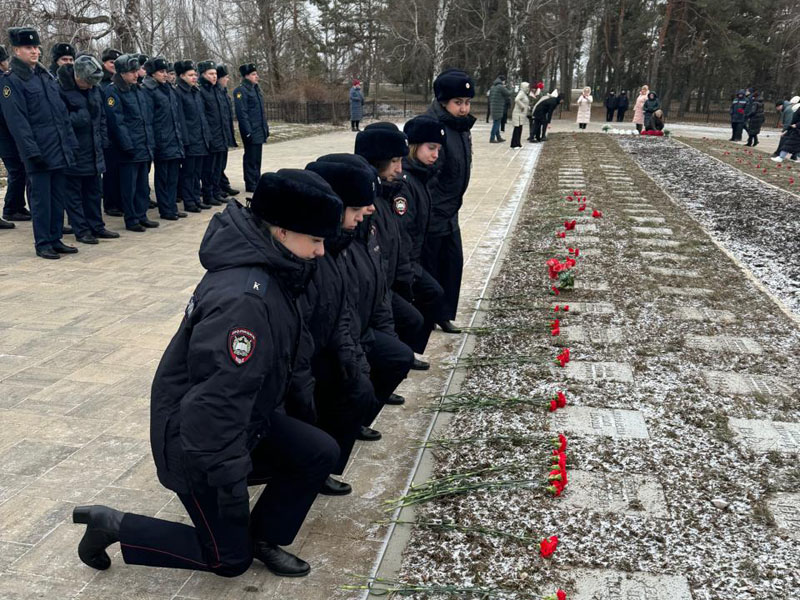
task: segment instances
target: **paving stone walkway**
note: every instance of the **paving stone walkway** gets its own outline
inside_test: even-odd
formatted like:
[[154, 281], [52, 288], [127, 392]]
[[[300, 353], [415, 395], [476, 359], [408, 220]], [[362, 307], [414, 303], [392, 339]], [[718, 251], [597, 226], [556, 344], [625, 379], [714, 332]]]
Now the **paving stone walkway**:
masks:
[[[399, 390], [409, 399], [404, 407], [386, 407], [376, 426], [385, 434], [382, 442], [358, 445], [344, 478], [353, 484], [354, 494], [343, 498], [319, 498], [292, 549], [312, 564], [312, 575], [300, 580], [278, 579], [256, 563], [242, 578], [226, 579], [185, 571], [124, 566], [116, 548], [112, 547], [113, 567], [98, 573], [81, 564], [75, 551], [83, 529], [70, 523], [71, 508], [80, 503], [106, 503], [121, 509], [188, 522], [179, 502], [157, 482], [149, 447], [149, 389], [160, 355], [178, 326], [185, 304], [203, 273], [196, 251], [213, 211], [207, 211], [142, 234], [126, 233], [120, 219], [108, 218], [108, 227], [122, 232], [122, 238], [91, 246], [79, 245], [81, 253], [50, 262], [35, 257], [29, 223], [0, 234], [0, 508], [0, 599], [17, 600], [31, 598], [96, 600], [124, 597], [143, 599], [211, 599], [236, 598], [324, 600], [359, 596], [339, 587], [355, 580], [348, 574], [369, 574], [387, 534], [382, 501], [402, 494], [419, 457], [409, 440], [423, 438], [432, 416], [424, 410], [430, 396], [443, 392], [450, 371], [440, 366], [459, 349], [464, 337], [434, 333], [427, 356], [433, 366], [429, 372], [414, 372]], [[459, 322], [468, 323], [533, 169], [540, 148], [531, 144], [514, 152], [507, 146], [482, 143], [490, 130], [481, 122], [473, 130], [476, 139], [472, 182], [461, 214], [465, 267]], [[265, 146], [263, 168], [301, 167], [323, 153], [352, 151], [353, 134], [341, 132]], [[235, 187], [242, 187], [241, 152], [230, 153], [228, 173]]]

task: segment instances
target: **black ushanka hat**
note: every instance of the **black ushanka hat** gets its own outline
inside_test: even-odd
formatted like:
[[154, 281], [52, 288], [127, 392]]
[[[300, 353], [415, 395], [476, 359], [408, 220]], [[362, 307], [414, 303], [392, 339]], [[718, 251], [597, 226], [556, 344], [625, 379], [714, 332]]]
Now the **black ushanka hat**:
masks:
[[252, 63], [248, 63], [240, 66], [239, 69], [240, 73], [243, 77], [249, 75], [249, 74], [258, 70], [256, 64]]
[[13, 27], [8, 29], [8, 34], [11, 46], [17, 47], [24, 46], [40, 46], [41, 44], [38, 32], [34, 28], [28, 27]]
[[202, 74], [206, 71], [212, 69], [216, 69], [216, 63], [211, 60], [206, 60], [204, 61], [200, 61], [197, 65], [198, 74]]
[[266, 173], [261, 176], [250, 203], [251, 210], [260, 218], [270, 224], [296, 232], [319, 237], [332, 237], [338, 234], [342, 216], [343, 203], [324, 178], [313, 172], [299, 169], [282, 169], [275, 173]]
[[191, 70], [195, 70], [196, 68], [192, 60], [183, 60], [174, 62], [174, 67], [176, 75], [181, 75]]
[[374, 204], [379, 185], [379, 179], [376, 171], [365, 158], [357, 155], [340, 153], [324, 155], [306, 166], [307, 170], [315, 172], [326, 180], [342, 201], [345, 207], [362, 207]]
[[408, 153], [408, 141], [405, 134], [398, 129], [393, 123], [379, 122], [370, 125], [357, 134], [355, 142], [355, 154], [362, 156], [369, 161], [386, 160], [397, 157], [405, 157]]
[[216, 66], [217, 74], [218, 78], [222, 78], [229, 75], [229, 72], [225, 64], [219, 64], [217, 65]]
[[153, 73], [163, 70], [168, 70], [169, 64], [164, 57], [154, 57], [146, 62], [144, 66], [146, 71], [148, 75], [153, 75]]
[[446, 102], [452, 98], [463, 97], [473, 98], [475, 94], [475, 87], [474, 82], [470, 76], [465, 72], [457, 69], [448, 69], [440, 74], [435, 80], [433, 86], [436, 99], [440, 102]]
[[60, 58], [66, 56], [70, 56], [74, 59], [76, 56], [76, 51], [75, 47], [68, 43], [57, 43], [52, 47], [51, 52], [51, 58], [54, 63]]
[[446, 133], [444, 128], [437, 119], [428, 115], [420, 115], [408, 121], [403, 128], [410, 144], [437, 143], [444, 144], [446, 139]]
[[101, 62], [105, 62], [109, 60], [115, 60], [123, 53], [114, 48], [107, 48], [102, 51], [101, 58]]

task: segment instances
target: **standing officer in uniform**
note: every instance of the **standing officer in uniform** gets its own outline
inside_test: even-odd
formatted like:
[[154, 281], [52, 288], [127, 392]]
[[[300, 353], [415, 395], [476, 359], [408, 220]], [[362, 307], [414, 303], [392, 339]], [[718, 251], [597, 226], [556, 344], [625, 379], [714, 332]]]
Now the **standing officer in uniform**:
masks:
[[160, 224], [147, 218], [149, 203], [148, 163], [153, 157], [154, 138], [147, 99], [137, 84], [137, 75], [139, 70], [138, 55], [124, 54], [115, 60], [116, 72], [111, 86], [107, 87], [107, 95], [105, 103], [109, 134], [110, 139], [119, 159], [120, 189], [126, 229], [135, 232], [143, 232], [148, 228], [156, 228]]
[[[324, 254], [323, 238], [337, 234], [343, 205], [325, 181], [309, 171], [287, 169], [261, 176], [249, 209], [233, 202], [213, 217], [200, 247], [200, 259], [207, 272], [187, 304], [185, 315], [156, 372], [151, 394], [151, 445], [160, 482], [177, 493], [195, 526], [119, 511], [103, 506], [76, 507], [72, 521], [88, 525], [77, 550], [82, 561], [95, 569], [108, 569], [111, 563], [105, 548], [119, 540], [125, 563], [207, 571], [230, 578], [246, 572], [255, 556], [277, 575], [296, 577], [308, 574], [310, 565], [279, 547], [291, 544], [339, 454], [335, 441], [323, 431], [285, 414], [283, 404], [300, 344], [307, 340], [297, 302], [313, 271], [316, 258]], [[267, 487], [250, 512], [247, 481], [268, 478]]]
[[67, 64], [73, 64], [76, 56], [76, 50], [70, 43], [56, 43], [51, 49], [51, 65], [49, 66], [49, 70], [55, 77], [59, 68], [60, 67]]
[[176, 85], [177, 76], [175, 71], [175, 67], [173, 62], [169, 62], [167, 69], [167, 83], [174, 88]]
[[[25, 198], [26, 178], [24, 165], [20, 159], [14, 140], [9, 131], [4, 119], [2, 111], [0, 108], [0, 156], [7, 171], [7, 185], [2, 214], [0, 221], [0, 229], [11, 229], [15, 227], [13, 221], [31, 221], [31, 216], [25, 205]], [[3, 76], [9, 69], [9, 57], [4, 46], [0, 45], [0, 82]]]
[[200, 196], [200, 180], [203, 161], [208, 152], [209, 134], [203, 103], [197, 83], [197, 72], [191, 59], [175, 62], [175, 67], [178, 77], [177, 94], [180, 101], [184, 122], [184, 151], [185, 157], [182, 163], [179, 176], [180, 194], [186, 211], [197, 213], [202, 209], [208, 209], [212, 207], [203, 202]]
[[426, 114], [436, 118], [446, 131], [446, 141], [440, 152], [438, 163], [440, 169], [438, 175], [431, 183], [432, 210], [428, 234], [423, 254], [423, 266], [438, 282], [444, 290], [444, 320], [438, 324], [447, 333], [461, 333], [452, 323], [457, 312], [463, 268], [463, 253], [460, 229], [458, 221], [458, 212], [463, 202], [463, 196], [469, 184], [472, 160], [471, 129], [477, 119], [470, 114], [470, 103], [475, 91], [474, 83], [471, 77], [461, 70], [449, 69], [440, 74], [434, 82], [435, 97]]
[[217, 90], [217, 76], [216, 65], [212, 60], [198, 62], [200, 96], [202, 98], [209, 135], [208, 155], [204, 156], [201, 175], [203, 203], [219, 207], [226, 198], [220, 188], [220, 180], [223, 166], [222, 162], [228, 147], [226, 141], [224, 129], [225, 126], [223, 100]]
[[217, 74], [217, 90], [221, 97], [221, 101], [223, 106], [223, 132], [225, 136], [227, 147], [223, 155], [222, 164], [222, 170], [220, 178], [220, 188], [223, 193], [228, 196], [235, 196], [241, 192], [231, 187], [230, 182], [225, 173], [228, 157], [228, 148], [238, 147], [234, 136], [233, 121], [233, 108], [230, 97], [228, 93], [228, 85], [230, 78], [227, 67], [221, 63], [216, 66]]
[[101, 175], [105, 170], [103, 148], [107, 138], [107, 130], [103, 96], [98, 86], [102, 76], [102, 67], [97, 59], [87, 53], [78, 56], [73, 64], [68, 63], [60, 67], [57, 72], [61, 96], [69, 114], [69, 118], [79, 146], [75, 154], [75, 164], [66, 170], [65, 182], [67, 199], [66, 209], [78, 242], [89, 244], [98, 244], [98, 238], [107, 239], [120, 238], [118, 233], [107, 230], [102, 218], [101, 203]]
[[246, 192], [254, 191], [261, 169], [262, 147], [269, 137], [269, 131], [265, 112], [263, 98], [258, 84], [259, 76], [255, 63], [241, 65], [239, 69], [243, 79], [242, 84], [234, 90], [234, 104], [240, 132], [244, 147], [243, 164], [243, 170]]
[[61, 242], [65, 202], [64, 170], [74, 165], [74, 152], [78, 145], [55, 79], [38, 63], [40, 40], [36, 30], [26, 27], [15, 27], [8, 30], [14, 56], [10, 62], [10, 72], [2, 77], [2, 94], [0, 102], [6, 123], [24, 163], [30, 185], [30, 198], [36, 254], [42, 258], [57, 259], [63, 254], [76, 253], [77, 249]]
[[[123, 213], [121, 209], [119, 175], [119, 167], [117, 154], [111, 146], [111, 142], [107, 139], [107, 144], [104, 148], [104, 160], [106, 167], [106, 171], [103, 176], [103, 205], [105, 214], [116, 217], [122, 217]], [[104, 71], [100, 85], [105, 101], [108, 86], [110, 86], [115, 72], [114, 61], [122, 54], [119, 50], [112, 48], [105, 48], [100, 56]]]
[[155, 57], [144, 64], [148, 74], [143, 81], [142, 87], [149, 102], [149, 110], [152, 115], [155, 147], [154, 152], [155, 171], [154, 178], [155, 191], [160, 218], [173, 221], [187, 216], [186, 212], [178, 211], [177, 204], [178, 178], [180, 163], [184, 156], [183, 121], [179, 100], [176, 91], [167, 81], [167, 61], [162, 57]]

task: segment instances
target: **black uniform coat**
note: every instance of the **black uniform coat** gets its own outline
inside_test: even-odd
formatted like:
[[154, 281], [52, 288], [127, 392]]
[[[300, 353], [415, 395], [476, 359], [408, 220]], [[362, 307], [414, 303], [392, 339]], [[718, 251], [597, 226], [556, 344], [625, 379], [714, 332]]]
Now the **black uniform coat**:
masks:
[[550, 123], [553, 113], [558, 105], [558, 98], [551, 96], [544, 99], [537, 103], [533, 111], [532, 116], [537, 119], [545, 123]]
[[410, 300], [412, 296], [411, 287], [413, 283], [413, 270], [409, 255], [409, 246], [403, 232], [407, 212], [406, 207], [407, 201], [399, 195], [403, 184], [401, 179], [395, 182], [381, 182], [380, 191], [375, 201], [376, 211], [372, 216], [373, 222], [377, 225], [378, 239], [380, 243], [380, 252], [381, 262], [388, 287], [397, 291], [405, 298]]
[[629, 107], [629, 100], [627, 94], [621, 94], [617, 99], [617, 110], [622, 111], [627, 111]]
[[154, 159], [158, 161], [174, 160], [184, 158], [184, 121], [181, 103], [174, 88], [168, 83], [159, 84], [154, 78], [148, 76], [143, 80], [142, 87], [149, 104], [149, 109], [153, 117], [153, 125], [155, 146]]
[[216, 84], [211, 84], [208, 80], [201, 76], [199, 79], [199, 88], [205, 111], [206, 121], [208, 125], [208, 148], [211, 153], [227, 151], [228, 146], [226, 142], [225, 134], [223, 130], [225, 126], [223, 115], [223, 100], [217, 90]]
[[33, 70], [14, 55], [10, 61], [10, 71], [2, 76], [0, 102], [7, 127], [14, 140], [20, 157], [25, 164], [26, 172], [62, 169], [74, 165], [74, 153], [78, 145], [55, 79], [40, 63]]
[[[2, 105], [0, 105], [0, 158], [19, 159], [19, 154], [16, 145], [3, 116]], [[5, 73], [0, 73], [0, 90], [4, 88], [3, 80]]]
[[234, 135], [233, 122], [233, 108], [231, 99], [226, 88], [217, 83], [216, 90], [220, 97], [220, 101], [222, 109], [223, 119], [222, 129], [225, 140], [226, 148], [238, 147]]
[[419, 275], [422, 270], [421, 262], [422, 250], [429, 226], [431, 207], [431, 196], [427, 184], [435, 173], [435, 167], [428, 167], [405, 156], [403, 162], [404, 175], [399, 197], [406, 199], [406, 213], [401, 220], [404, 236], [412, 269], [415, 275]]
[[746, 115], [747, 123], [747, 130], [749, 135], [753, 136], [758, 135], [765, 120], [764, 103], [758, 98], [756, 98], [751, 100], [748, 106]]
[[236, 115], [242, 140], [246, 144], [264, 144], [269, 136], [269, 131], [261, 91], [258, 85], [244, 79], [241, 85], [234, 90], [234, 102]]
[[191, 86], [179, 77], [176, 89], [181, 103], [184, 120], [183, 138], [186, 156], [204, 156], [208, 154], [209, 140], [209, 129], [205, 114], [205, 110], [200, 90], [195, 86]]
[[609, 93], [606, 98], [604, 102], [605, 106], [609, 111], [613, 111], [619, 108], [620, 98], [613, 94]]
[[293, 366], [304, 329], [297, 300], [307, 284], [315, 263], [297, 259], [281, 246], [267, 239], [249, 210], [232, 201], [224, 211], [214, 216], [205, 234], [200, 250], [200, 260], [207, 271], [187, 305], [181, 325], [166, 350], [155, 375], [151, 397], [151, 444], [159, 479], [166, 488], [185, 494], [194, 486], [221, 487], [244, 481], [252, 468], [250, 452], [268, 432], [271, 412], [283, 410], [283, 401], [293, 374]]
[[800, 109], [794, 111], [791, 123], [783, 135], [783, 143], [780, 147], [781, 151], [785, 151], [791, 154], [800, 153]]
[[430, 183], [432, 205], [429, 232], [430, 236], [444, 236], [458, 230], [458, 212], [463, 202], [463, 196], [468, 187], [471, 173], [472, 153], [471, 136], [470, 131], [476, 120], [471, 114], [461, 118], [452, 117], [435, 98], [425, 114], [435, 117], [446, 128], [446, 140], [440, 151], [437, 163], [439, 167], [438, 177]]
[[75, 153], [75, 165], [67, 170], [68, 175], [87, 176], [103, 174], [106, 169], [103, 148], [108, 146], [106, 119], [103, 95], [99, 88], [95, 86], [87, 90], [82, 90], [78, 88], [74, 78], [74, 69], [70, 63], [59, 68], [57, 74], [61, 96], [69, 115], [70, 122], [78, 142], [78, 149]]
[[112, 79], [112, 84], [106, 88], [106, 98], [105, 105], [109, 136], [113, 147], [118, 153], [119, 163], [145, 162], [153, 159], [153, 151], [155, 143], [153, 129], [152, 116], [145, 93], [137, 84], [128, 85], [119, 74], [115, 74]]

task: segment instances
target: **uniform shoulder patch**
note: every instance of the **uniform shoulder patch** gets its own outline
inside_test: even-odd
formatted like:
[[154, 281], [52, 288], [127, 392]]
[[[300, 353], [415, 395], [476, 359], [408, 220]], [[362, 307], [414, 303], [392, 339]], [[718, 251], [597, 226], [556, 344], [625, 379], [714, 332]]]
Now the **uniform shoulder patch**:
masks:
[[261, 268], [256, 267], [251, 269], [247, 281], [245, 289], [245, 293], [261, 297], [265, 297], [269, 281], [269, 277], [265, 271]]
[[11, 87], [7, 85], [3, 87], [2, 93], [4, 98], [8, 98], [11, 96], [12, 92]]
[[254, 333], [248, 329], [242, 328], [234, 328], [229, 332], [228, 341], [228, 351], [233, 362], [237, 365], [241, 365], [248, 361], [253, 356], [256, 345], [256, 337]]
[[109, 96], [107, 100], [107, 103], [109, 107], [113, 107], [115, 104], [115, 100], [113, 96]]
[[194, 293], [190, 298], [185, 309], [185, 316], [187, 320], [190, 319], [196, 305], [196, 299]]
[[235, 96], [237, 99], [241, 99], [242, 97], [242, 92], [236, 92]]
[[401, 196], [399, 196], [393, 199], [393, 206], [394, 210], [397, 215], [401, 216], [405, 215], [408, 209], [408, 200]]

